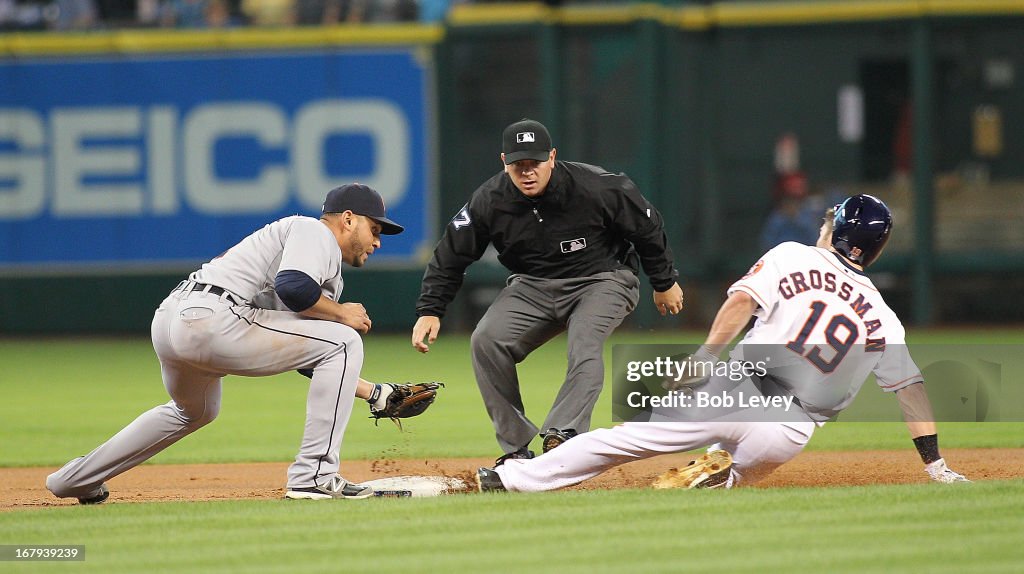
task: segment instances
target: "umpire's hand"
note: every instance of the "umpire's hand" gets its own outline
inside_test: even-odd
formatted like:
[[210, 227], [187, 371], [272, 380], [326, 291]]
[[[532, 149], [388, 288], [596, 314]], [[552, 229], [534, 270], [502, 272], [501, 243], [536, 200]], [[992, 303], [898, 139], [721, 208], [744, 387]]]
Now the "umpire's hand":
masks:
[[412, 346], [418, 351], [422, 353], [429, 352], [429, 345], [423, 342], [425, 338], [431, 345], [435, 342], [439, 333], [440, 327], [440, 318], [433, 316], [421, 316], [414, 326], [412, 334]]
[[672, 287], [665, 291], [661, 292], [655, 291], [653, 297], [656, 307], [662, 316], [669, 314], [676, 315], [683, 309], [684, 296], [681, 288], [676, 282]]

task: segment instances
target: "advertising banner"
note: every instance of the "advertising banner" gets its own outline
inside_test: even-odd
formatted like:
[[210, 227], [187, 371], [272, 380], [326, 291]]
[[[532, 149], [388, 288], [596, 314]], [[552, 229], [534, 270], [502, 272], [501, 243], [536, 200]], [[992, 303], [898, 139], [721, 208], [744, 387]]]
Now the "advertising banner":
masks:
[[0, 269], [94, 268], [115, 270], [139, 266], [192, 265], [212, 258], [248, 234], [276, 218], [294, 214], [319, 215], [324, 195], [335, 186], [355, 181], [377, 188], [387, 203], [390, 218], [406, 226], [406, 233], [388, 239], [374, 261], [412, 265], [420, 251], [433, 247], [429, 219], [433, 189], [429, 175], [432, 71], [426, 49], [414, 47], [207, 55], [133, 55], [0, 61]]

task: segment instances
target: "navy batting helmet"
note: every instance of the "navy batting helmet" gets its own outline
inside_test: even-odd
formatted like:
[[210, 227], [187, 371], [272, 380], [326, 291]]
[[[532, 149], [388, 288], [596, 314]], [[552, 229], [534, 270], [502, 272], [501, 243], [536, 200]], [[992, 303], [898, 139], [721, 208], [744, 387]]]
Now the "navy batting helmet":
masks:
[[892, 227], [892, 216], [888, 207], [880, 200], [870, 195], [862, 194], [850, 197], [835, 207], [831, 243], [834, 248], [848, 259], [865, 267], [874, 262], [878, 257], [888, 241]]

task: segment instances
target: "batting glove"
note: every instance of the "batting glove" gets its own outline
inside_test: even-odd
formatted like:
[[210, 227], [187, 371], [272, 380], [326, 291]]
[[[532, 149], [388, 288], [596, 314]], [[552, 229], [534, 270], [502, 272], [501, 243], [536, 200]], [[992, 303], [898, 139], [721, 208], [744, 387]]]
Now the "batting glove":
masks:
[[720, 359], [708, 350], [705, 346], [701, 346], [696, 352], [685, 359], [681, 373], [677, 373], [672, 377], [668, 377], [663, 380], [661, 386], [668, 391], [677, 391], [702, 384], [708, 381], [713, 373]]
[[943, 458], [941, 458], [925, 466], [925, 470], [933, 481], [948, 484], [960, 482], [972, 482], [964, 476], [948, 468]]

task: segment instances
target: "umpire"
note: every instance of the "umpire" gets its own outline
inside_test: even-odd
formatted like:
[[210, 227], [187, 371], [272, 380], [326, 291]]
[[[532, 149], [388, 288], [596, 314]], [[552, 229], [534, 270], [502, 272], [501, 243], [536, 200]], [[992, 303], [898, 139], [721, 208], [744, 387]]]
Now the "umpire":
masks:
[[546, 126], [526, 118], [506, 127], [501, 138], [503, 170], [482, 184], [448, 225], [426, 269], [416, 309], [418, 318], [412, 333], [412, 346], [425, 354], [438, 336], [441, 318], [462, 284], [465, 269], [482, 256], [489, 244], [494, 244], [500, 262], [512, 273], [506, 285], [479, 322], [471, 338], [472, 362], [477, 382], [504, 455], [497, 460], [498, 465], [510, 458], [533, 458], [528, 446], [539, 430], [525, 415], [516, 368], [530, 353], [563, 331], [568, 331], [568, 365], [566, 378], [542, 427], [544, 452], [589, 429], [592, 412], [603, 386], [604, 370], [602, 355], [604, 341], [636, 306], [640, 295], [638, 273], [641, 266], [654, 288], [654, 302], [661, 314], [677, 314], [683, 307], [683, 296], [660, 214], [641, 194], [629, 177], [583, 163], [558, 161]]

